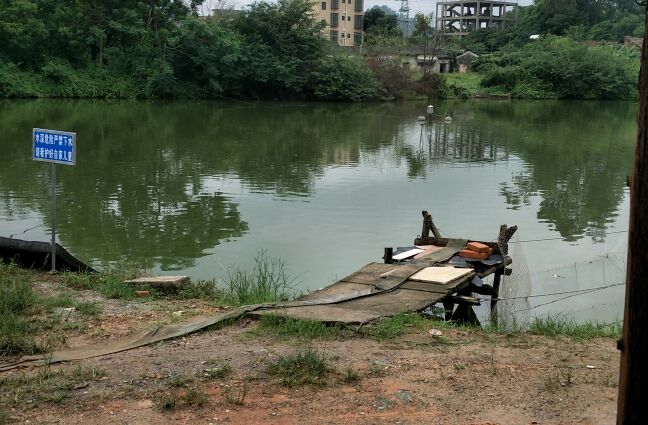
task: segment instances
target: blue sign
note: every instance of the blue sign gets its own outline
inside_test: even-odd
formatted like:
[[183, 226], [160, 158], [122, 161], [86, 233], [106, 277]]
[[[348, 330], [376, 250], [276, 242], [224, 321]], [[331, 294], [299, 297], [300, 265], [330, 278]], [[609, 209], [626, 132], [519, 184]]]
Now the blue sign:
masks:
[[68, 165], [76, 165], [76, 133], [34, 128], [33, 131], [33, 160], [42, 161]]

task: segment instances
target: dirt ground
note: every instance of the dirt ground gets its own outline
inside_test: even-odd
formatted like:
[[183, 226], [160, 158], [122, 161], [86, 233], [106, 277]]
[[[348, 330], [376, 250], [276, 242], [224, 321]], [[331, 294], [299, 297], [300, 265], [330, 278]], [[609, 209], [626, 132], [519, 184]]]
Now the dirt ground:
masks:
[[[404, 335], [387, 342], [351, 332], [347, 337], [311, 341], [258, 334], [256, 320], [244, 319], [234, 324], [141, 348], [82, 362], [85, 368], [100, 370], [100, 374], [66, 388], [65, 396], [46, 401], [33, 399], [14, 388], [0, 388], [13, 393], [3, 396], [8, 423], [51, 424], [465, 424], [607, 424], [615, 422], [618, 366], [618, 355], [613, 338], [583, 341], [527, 335], [502, 335], [458, 328], [444, 329], [442, 337], [433, 337], [424, 329], [413, 327]], [[104, 306], [101, 316], [86, 320], [87, 325], [66, 331], [69, 346], [100, 342], [157, 323], [169, 323], [193, 315], [214, 313], [220, 310], [201, 300], [158, 300], [131, 302], [103, 300]], [[277, 357], [313, 346], [328, 359], [333, 369], [322, 386], [284, 387], [278, 378], [267, 373], [267, 365]], [[34, 377], [43, 372], [33, 368], [1, 374], [0, 380]], [[206, 376], [211, 366], [227, 364], [232, 368], [224, 377]], [[53, 371], [74, 371], [80, 362], [51, 367]], [[357, 380], [344, 378], [348, 367], [357, 372]], [[170, 399], [176, 404], [173, 409], [163, 407]], [[56, 289], [45, 285], [40, 290], [47, 293]]]

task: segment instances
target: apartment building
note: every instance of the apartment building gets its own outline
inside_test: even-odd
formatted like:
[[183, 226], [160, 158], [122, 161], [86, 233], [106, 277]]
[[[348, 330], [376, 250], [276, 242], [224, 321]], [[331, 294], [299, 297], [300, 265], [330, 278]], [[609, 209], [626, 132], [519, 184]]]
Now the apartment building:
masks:
[[326, 34], [332, 42], [335, 42], [341, 46], [352, 47], [361, 45], [363, 36], [364, 0], [320, 0], [314, 2], [313, 6], [316, 18], [326, 22]]

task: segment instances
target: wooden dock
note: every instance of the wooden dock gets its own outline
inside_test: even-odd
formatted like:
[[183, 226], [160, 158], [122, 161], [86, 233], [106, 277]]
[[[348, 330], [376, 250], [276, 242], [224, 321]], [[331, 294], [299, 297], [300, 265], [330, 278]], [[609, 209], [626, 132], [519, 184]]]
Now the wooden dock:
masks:
[[[481, 303], [473, 294], [489, 295], [497, 299], [501, 277], [505, 273], [512, 260], [501, 249], [501, 243], [506, 244], [516, 228], [500, 227], [500, 244], [492, 242], [480, 242], [491, 248], [495, 259], [484, 262], [469, 259], [461, 270], [462, 276], [443, 283], [416, 279], [415, 274], [429, 268], [452, 267], [452, 260], [457, 261], [457, 254], [465, 248], [468, 240], [442, 238], [428, 213], [423, 211], [424, 222], [422, 235], [414, 241], [415, 246], [434, 246], [440, 248], [423, 258], [393, 262], [390, 248], [385, 249], [385, 263], [369, 263], [359, 270], [329, 286], [309, 294], [292, 303], [281, 303], [271, 308], [263, 308], [253, 311], [250, 315], [282, 315], [293, 318], [335, 323], [366, 323], [381, 317], [388, 317], [401, 313], [424, 310], [441, 302], [444, 306], [446, 319], [474, 323], [476, 319], [471, 307]], [[480, 284], [481, 279], [494, 274], [493, 285]], [[495, 300], [490, 307], [495, 307]]]

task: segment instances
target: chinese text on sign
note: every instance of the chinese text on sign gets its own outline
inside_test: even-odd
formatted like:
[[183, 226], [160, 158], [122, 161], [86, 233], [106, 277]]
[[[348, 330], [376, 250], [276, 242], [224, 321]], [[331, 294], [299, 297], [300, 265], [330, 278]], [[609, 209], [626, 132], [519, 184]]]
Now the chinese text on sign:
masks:
[[76, 133], [65, 132], [59, 131], [33, 128], [33, 159], [36, 160], [68, 165], [75, 165], [76, 161]]

